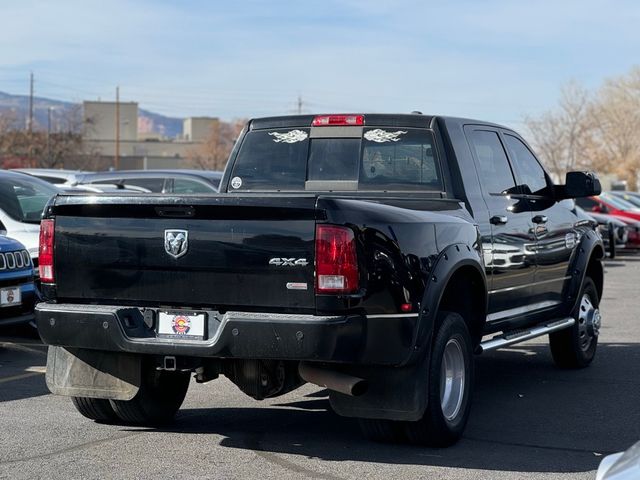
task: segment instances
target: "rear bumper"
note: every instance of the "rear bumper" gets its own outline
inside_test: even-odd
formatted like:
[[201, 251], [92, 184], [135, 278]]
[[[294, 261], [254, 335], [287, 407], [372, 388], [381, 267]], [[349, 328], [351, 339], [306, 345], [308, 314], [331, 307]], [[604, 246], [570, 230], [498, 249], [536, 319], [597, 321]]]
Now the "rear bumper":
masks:
[[159, 338], [156, 334], [154, 321], [145, 321], [144, 312], [159, 310], [131, 307], [41, 303], [36, 306], [36, 318], [40, 335], [45, 343], [59, 346], [145, 354], [219, 358], [270, 359], [319, 361], [361, 364], [400, 365], [407, 359], [411, 351], [413, 337], [418, 318], [417, 314], [325, 316], [239, 312], [230, 311], [223, 314], [213, 311], [208, 311], [207, 332], [204, 340], [192, 340]]

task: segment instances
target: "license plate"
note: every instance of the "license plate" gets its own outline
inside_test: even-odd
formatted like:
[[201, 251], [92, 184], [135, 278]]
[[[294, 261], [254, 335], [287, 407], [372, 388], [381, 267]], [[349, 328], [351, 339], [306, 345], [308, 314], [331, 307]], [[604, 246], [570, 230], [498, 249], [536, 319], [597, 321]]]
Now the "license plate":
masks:
[[9, 288], [4, 288], [0, 290], [0, 306], [5, 307], [20, 305], [21, 303], [21, 292], [20, 287], [11, 287]]
[[204, 339], [205, 333], [206, 313], [200, 312], [166, 312], [159, 312], [158, 321], [158, 336], [165, 337], [189, 339]]

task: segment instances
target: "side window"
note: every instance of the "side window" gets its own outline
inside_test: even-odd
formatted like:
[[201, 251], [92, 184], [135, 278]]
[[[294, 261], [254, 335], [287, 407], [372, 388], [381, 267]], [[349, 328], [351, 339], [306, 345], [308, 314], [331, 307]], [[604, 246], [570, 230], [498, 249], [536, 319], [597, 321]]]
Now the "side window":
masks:
[[515, 188], [515, 180], [512, 172], [504, 149], [497, 133], [493, 131], [483, 130], [473, 130], [468, 136], [471, 142], [472, 148], [476, 157], [480, 181], [486, 193], [493, 194], [499, 194]]
[[521, 185], [528, 187], [529, 191], [525, 193], [542, 195], [547, 187], [547, 182], [544, 170], [531, 152], [521, 140], [509, 134], [505, 134], [504, 136], [507, 149], [512, 160], [515, 166], [517, 176]]
[[201, 194], [214, 193], [213, 188], [207, 186], [197, 181], [188, 179], [178, 178], [174, 178], [173, 183], [173, 193], [188, 194]]

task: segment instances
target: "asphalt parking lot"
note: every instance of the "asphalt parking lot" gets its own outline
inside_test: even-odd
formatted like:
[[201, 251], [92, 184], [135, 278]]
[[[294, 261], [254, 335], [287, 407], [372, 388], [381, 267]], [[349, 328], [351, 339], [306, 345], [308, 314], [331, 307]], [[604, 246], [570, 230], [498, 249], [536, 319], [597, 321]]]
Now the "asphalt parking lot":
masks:
[[0, 478], [176, 478], [345, 479], [349, 478], [502, 479], [595, 479], [595, 470], [603, 455], [627, 448], [640, 438], [640, 331], [638, 327], [640, 256], [624, 255], [606, 263], [607, 274], [602, 309], [604, 320], [596, 360], [590, 368], [578, 371], [561, 371], [554, 367], [544, 338], [478, 357], [474, 405], [465, 436], [457, 445], [446, 450], [370, 443], [362, 438], [356, 422], [331, 413], [325, 391], [308, 385], [283, 397], [261, 402], [248, 398], [226, 379], [192, 386], [174, 425], [166, 429], [100, 425], [79, 416], [68, 399], [48, 393], [43, 376], [47, 350], [29, 330], [0, 329]]

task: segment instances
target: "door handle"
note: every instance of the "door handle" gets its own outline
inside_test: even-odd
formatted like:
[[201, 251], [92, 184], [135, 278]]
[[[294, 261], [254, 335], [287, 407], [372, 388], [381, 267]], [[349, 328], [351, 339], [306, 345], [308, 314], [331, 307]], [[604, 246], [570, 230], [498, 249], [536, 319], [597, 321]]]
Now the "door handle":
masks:
[[490, 223], [494, 225], [503, 225], [507, 223], [508, 221], [508, 217], [504, 215], [495, 215], [490, 218]]
[[548, 219], [549, 218], [545, 215], [537, 215], [533, 217], [532, 222], [538, 224], [542, 224], [547, 223]]

